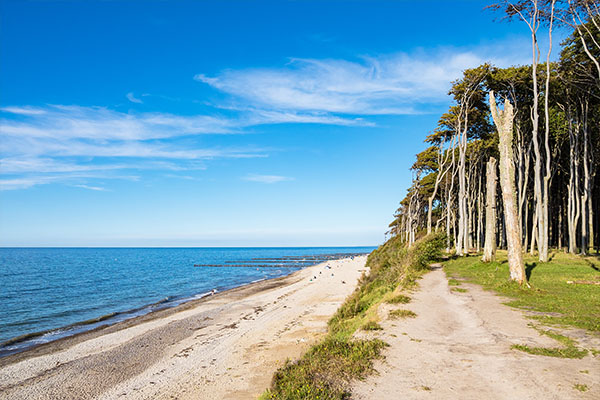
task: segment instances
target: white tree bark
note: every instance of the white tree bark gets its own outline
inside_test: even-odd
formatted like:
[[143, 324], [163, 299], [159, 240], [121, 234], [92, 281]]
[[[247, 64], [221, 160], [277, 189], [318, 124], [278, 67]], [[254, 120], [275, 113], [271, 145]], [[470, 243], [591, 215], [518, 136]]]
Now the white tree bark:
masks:
[[489, 96], [490, 107], [493, 119], [499, 134], [500, 172], [500, 182], [503, 200], [508, 253], [508, 261], [511, 280], [517, 281], [520, 284], [524, 283], [526, 279], [522, 254], [521, 237], [521, 230], [519, 224], [516, 196], [515, 177], [515, 170], [512, 147], [514, 111], [511, 103], [507, 100], [502, 111], [497, 108], [493, 90]]
[[497, 166], [497, 162], [495, 158], [491, 157], [486, 166], [486, 196], [485, 237], [484, 252], [482, 260], [484, 262], [490, 262], [495, 260], [496, 250], [496, 222], [497, 218], [496, 211], [496, 197], [497, 177], [496, 172]]

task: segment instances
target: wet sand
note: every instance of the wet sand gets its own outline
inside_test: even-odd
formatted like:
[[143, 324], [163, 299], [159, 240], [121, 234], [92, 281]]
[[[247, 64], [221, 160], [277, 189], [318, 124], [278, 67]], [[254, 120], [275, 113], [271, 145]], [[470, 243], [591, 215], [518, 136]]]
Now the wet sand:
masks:
[[354, 258], [332, 261], [309, 267], [285, 277], [256, 283], [93, 331], [43, 345], [25, 352], [0, 359], [0, 399], [226, 399], [254, 398], [269, 386], [273, 372], [289, 358], [296, 358], [327, 331], [327, 321], [343, 301], [353, 290], [364, 268], [366, 255]]

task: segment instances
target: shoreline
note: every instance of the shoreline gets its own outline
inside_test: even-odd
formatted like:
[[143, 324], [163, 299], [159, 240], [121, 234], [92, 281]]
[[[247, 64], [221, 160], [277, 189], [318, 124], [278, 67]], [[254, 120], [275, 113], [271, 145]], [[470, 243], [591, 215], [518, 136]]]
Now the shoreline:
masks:
[[[317, 265], [312, 265], [292, 272], [286, 275], [273, 278], [266, 278], [219, 291], [213, 294], [209, 292], [187, 297], [182, 297], [183, 301], [177, 304], [156, 309], [151, 309], [146, 313], [110, 323], [45, 342], [37, 344], [33, 344], [25, 349], [4, 355], [0, 355], [0, 368], [17, 361], [35, 356], [47, 354], [56, 350], [52, 345], [56, 343], [58, 349], [108, 333], [128, 328], [133, 326], [195, 307], [212, 298], [244, 290], [250, 291], [249, 295], [256, 292], [269, 289], [272, 287], [256, 287], [263, 283], [284, 280], [306, 269]], [[157, 302], [121, 312], [115, 312], [92, 319], [75, 323], [57, 328], [22, 335], [0, 343], [0, 347], [13, 344], [19, 343], [33, 337], [39, 337], [52, 332], [86, 325], [104, 321], [114, 316], [132, 313], [156, 306], [167, 302], [166, 298]], [[284, 281], [279, 285], [286, 285]]]
[[[259, 279], [252, 280], [248, 279], [231, 279], [232, 283], [221, 282], [216, 286], [210, 286], [197, 293], [191, 292], [168, 295], [157, 300], [151, 298], [149, 303], [141, 305], [137, 304], [125, 309], [117, 307], [104, 309], [104, 314], [93, 316], [73, 322], [47, 327], [21, 334], [7, 338], [0, 342], [0, 366], [3, 365], [2, 360], [13, 355], [17, 354], [67, 338], [119, 324], [152, 313], [166, 309], [175, 308], [189, 302], [193, 302], [213, 295], [260, 282], [288, 276], [302, 269], [319, 264], [318, 259], [325, 257], [321, 262], [329, 261], [354, 256], [363, 255], [368, 253], [335, 253], [329, 254], [325, 253], [317, 255], [282, 257], [294, 259], [316, 258], [312, 263], [294, 266], [289, 270], [284, 270], [290, 266], [277, 265], [277, 269], [282, 269], [285, 273], [272, 274]], [[225, 261], [220, 267], [236, 267], [236, 264], [229, 265], [230, 261]], [[272, 268], [276, 265], [257, 265], [255, 267]], [[201, 267], [206, 265], [195, 265], [193, 267]], [[339, 257], [327, 259], [328, 256]]]
[[122, 322], [44, 344], [23, 352], [3, 357], [0, 362], [0, 398], [49, 398], [110, 399], [123, 396], [134, 399], [167, 399], [174, 395], [179, 399], [214, 398], [246, 398], [258, 395], [269, 386], [272, 374], [289, 358], [295, 358], [326, 333], [328, 320], [354, 288], [365, 267], [366, 255], [321, 263], [293, 272], [287, 276], [260, 281], [187, 302], [175, 307], [160, 310]]

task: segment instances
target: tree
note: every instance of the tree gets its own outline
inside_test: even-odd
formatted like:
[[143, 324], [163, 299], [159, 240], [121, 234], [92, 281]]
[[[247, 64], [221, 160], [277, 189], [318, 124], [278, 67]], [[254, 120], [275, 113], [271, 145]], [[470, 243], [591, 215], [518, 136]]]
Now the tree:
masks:
[[512, 148], [514, 111], [510, 102], [506, 99], [504, 105], [504, 110], [499, 110], [496, 105], [496, 101], [492, 90], [489, 95], [490, 110], [499, 135], [500, 171], [500, 182], [503, 201], [506, 231], [508, 252], [508, 261], [511, 279], [522, 285], [525, 281], [525, 274], [522, 254], [521, 237], [521, 233], [518, 221], [518, 216], [516, 204], [515, 171]]
[[490, 262], [495, 260], [496, 248], [496, 230], [495, 228], [497, 216], [496, 209], [496, 195], [497, 177], [496, 173], [497, 167], [497, 162], [495, 158], [491, 157], [486, 165], [487, 165], [486, 172], [486, 213], [485, 236], [484, 254], [482, 260], [485, 262]]

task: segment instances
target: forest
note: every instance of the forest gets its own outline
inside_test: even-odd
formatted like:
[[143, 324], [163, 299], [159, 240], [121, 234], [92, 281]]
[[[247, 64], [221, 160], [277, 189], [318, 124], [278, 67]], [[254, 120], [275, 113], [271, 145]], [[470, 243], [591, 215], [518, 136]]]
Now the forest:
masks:
[[[600, 191], [598, 179], [600, 139], [600, 2], [595, 0], [524, 0], [517, 2], [504, 1], [487, 7], [489, 12], [494, 12], [500, 24], [507, 20], [525, 25], [531, 35], [531, 64], [500, 68], [488, 63], [465, 70], [461, 78], [453, 82], [449, 94], [453, 102], [424, 141], [429, 146], [417, 155], [412, 167], [413, 181], [395, 214], [389, 233], [399, 237], [410, 246], [423, 233], [445, 232], [447, 237], [446, 250], [459, 256], [483, 251], [483, 261], [493, 261], [496, 248], [507, 248], [512, 280], [524, 282], [522, 254], [528, 252], [543, 262], [549, 261], [549, 249], [553, 248], [584, 255], [600, 251], [600, 214], [598, 210]], [[566, 39], [557, 45], [552, 42], [559, 31]], [[545, 43], [543, 52], [539, 40]]]

